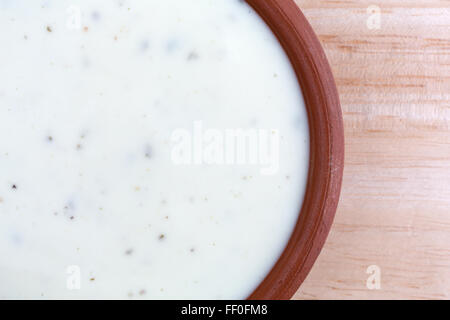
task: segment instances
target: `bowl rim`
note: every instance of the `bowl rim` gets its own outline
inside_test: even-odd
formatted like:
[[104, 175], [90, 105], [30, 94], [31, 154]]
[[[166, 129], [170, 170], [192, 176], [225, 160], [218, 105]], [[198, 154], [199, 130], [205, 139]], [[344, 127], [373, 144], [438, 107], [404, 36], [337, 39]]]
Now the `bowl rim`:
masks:
[[306, 190], [303, 202], [295, 228], [282, 254], [266, 277], [247, 299], [251, 300], [279, 300], [292, 298], [307, 276], [324, 245], [335, 215], [340, 195], [344, 164], [344, 134], [342, 114], [338, 93], [329, 63], [322, 47], [312, 28], [296, 3], [292, 0], [245, 0], [267, 24], [278, 39], [290, 60], [302, 91], [308, 115], [310, 138], [310, 149], [309, 170]]

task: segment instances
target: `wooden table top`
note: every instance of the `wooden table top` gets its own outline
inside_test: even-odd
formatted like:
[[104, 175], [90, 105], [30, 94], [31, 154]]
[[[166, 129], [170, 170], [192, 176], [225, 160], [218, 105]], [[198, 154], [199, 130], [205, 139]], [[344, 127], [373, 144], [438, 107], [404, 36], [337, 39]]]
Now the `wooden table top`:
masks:
[[[346, 160], [342, 195], [335, 221], [325, 247], [307, 279], [294, 297], [298, 299], [450, 299], [450, 2], [446, 0], [296, 0], [316, 32], [324, 47], [335, 76], [342, 104], [346, 139]], [[369, 289], [367, 283], [369, 266], [379, 271], [380, 289]]]

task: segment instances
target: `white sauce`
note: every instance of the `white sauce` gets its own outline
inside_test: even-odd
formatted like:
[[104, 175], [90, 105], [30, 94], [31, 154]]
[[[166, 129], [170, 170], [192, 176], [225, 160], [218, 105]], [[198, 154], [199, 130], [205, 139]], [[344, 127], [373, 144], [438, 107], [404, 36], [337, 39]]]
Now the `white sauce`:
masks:
[[[303, 99], [293, 70], [283, 50], [267, 26], [248, 5], [237, 0], [63, 1], [0, 0], [0, 188], [0, 298], [128, 298], [157, 299], [180, 298], [245, 299], [267, 275], [286, 245], [298, 216], [304, 193], [308, 168], [309, 148], [308, 125]], [[180, 128], [192, 132], [200, 120], [204, 130], [211, 128], [223, 133], [227, 128], [260, 129], [279, 134], [279, 164], [275, 174], [262, 174], [261, 165], [176, 165], [171, 157], [174, 149], [173, 133]]]

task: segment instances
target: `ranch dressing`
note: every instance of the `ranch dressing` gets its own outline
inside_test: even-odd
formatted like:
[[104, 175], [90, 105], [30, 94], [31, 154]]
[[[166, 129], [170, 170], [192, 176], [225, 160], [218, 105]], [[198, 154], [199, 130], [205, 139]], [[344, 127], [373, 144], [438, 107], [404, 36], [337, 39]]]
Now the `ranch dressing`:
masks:
[[[309, 157], [308, 123], [304, 103], [295, 74], [280, 44], [263, 21], [245, 2], [236, 0], [150, 0], [146, 1], [54, 0], [0, 0], [0, 158], [0, 298], [75, 299], [244, 299], [259, 285], [279, 258], [296, 223], [303, 199], [307, 177]], [[231, 142], [244, 133], [247, 146]]]

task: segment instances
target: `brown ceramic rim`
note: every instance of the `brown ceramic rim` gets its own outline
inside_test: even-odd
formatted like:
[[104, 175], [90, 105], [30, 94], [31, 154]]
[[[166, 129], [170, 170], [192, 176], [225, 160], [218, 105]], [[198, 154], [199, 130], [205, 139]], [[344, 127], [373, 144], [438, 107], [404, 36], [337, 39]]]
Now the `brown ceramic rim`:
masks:
[[338, 93], [331, 70], [324, 52], [316, 35], [297, 5], [291, 0], [246, 0], [265, 21], [277, 37], [287, 54], [296, 73], [305, 101], [309, 120], [310, 134], [310, 159], [308, 179], [305, 197], [300, 214], [292, 235], [284, 251], [273, 268], [256, 290], [247, 299], [256, 300], [289, 299], [293, 296], [307, 276], [322, 248], [331, 227], [338, 203], [342, 181], [344, 160], [344, 137], [342, 116]]

